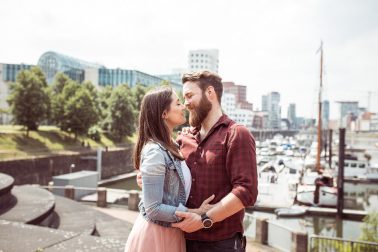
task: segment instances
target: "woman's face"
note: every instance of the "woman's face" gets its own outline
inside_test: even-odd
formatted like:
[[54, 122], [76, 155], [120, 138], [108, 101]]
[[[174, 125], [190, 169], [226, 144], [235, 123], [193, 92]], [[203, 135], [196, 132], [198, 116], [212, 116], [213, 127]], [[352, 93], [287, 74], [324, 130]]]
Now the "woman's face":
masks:
[[178, 97], [175, 92], [173, 92], [171, 98], [172, 99], [169, 110], [165, 112], [164, 111], [163, 117], [166, 121], [167, 124], [169, 128], [173, 129], [177, 126], [184, 124], [186, 120], [185, 115], [185, 106], [183, 105]]

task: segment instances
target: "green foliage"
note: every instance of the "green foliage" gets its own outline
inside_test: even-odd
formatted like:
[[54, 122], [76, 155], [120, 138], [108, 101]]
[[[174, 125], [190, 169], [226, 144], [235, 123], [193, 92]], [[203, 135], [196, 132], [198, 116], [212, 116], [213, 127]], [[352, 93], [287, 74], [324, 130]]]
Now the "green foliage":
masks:
[[99, 119], [98, 96], [97, 91], [91, 82], [85, 82], [81, 85], [74, 81], [64, 74], [58, 73], [52, 86], [51, 85], [50, 96], [52, 101], [51, 111], [52, 109], [52, 122], [66, 132], [75, 133], [75, 139], [78, 135], [87, 134], [89, 128], [97, 123]]
[[99, 93], [99, 100], [98, 98], [99, 104], [98, 102], [99, 110], [100, 124], [101, 128], [105, 130], [108, 128], [109, 128], [109, 122], [107, 121], [109, 102], [110, 98], [112, 94], [112, 87], [110, 86], [105, 86]]
[[97, 126], [91, 126], [93, 127], [89, 128], [88, 133], [87, 135], [93, 140], [97, 142], [101, 141], [101, 129]]
[[54, 83], [51, 85], [49, 93], [51, 101], [51, 122], [61, 128], [62, 128], [62, 124], [64, 113], [64, 105], [66, 101], [64, 98], [63, 94], [63, 90], [66, 85], [73, 82], [68, 76], [62, 73], [58, 73], [55, 77]]
[[120, 141], [126, 136], [131, 136], [135, 130], [136, 113], [135, 110], [136, 105], [135, 100], [130, 89], [127, 85], [120, 85], [114, 89], [109, 100], [108, 115], [107, 119], [108, 123], [108, 129], [113, 137], [118, 141]]
[[45, 78], [39, 68], [33, 68], [30, 70], [23, 70], [18, 73], [16, 82], [10, 85], [10, 94], [7, 100], [9, 104], [11, 112], [13, 116], [13, 123], [26, 127], [28, 135], [29, 130], [37, 130], [39, 125], [46, 119], [49, 117], [50, 100], [47, 91], [47, 86]]
[[138, 84], [133, 87], [132, 89], [133, 95], [136, 101], [136, 108], [139, 112], [141, 104], [141, 103], [144, 96], [147, 93], [148, 89], [147, 87], [143, 85], [138, 83]]
[[378, 212], [374, 211], [372, 212], [370, 212], [363, 220], [364, 224], [363, 224], [361, 229], [362, 233], [360, 240], [365, 241], [374, 242], [378, 242]]
[[74, 82], [71, 82], [65, 86], [62, 93], [62, 96], [65, 102], [63, 108], [63, 115], [61, 123], [61, 129], [75, 134], [75, 139], [79, 135], [87, 133], [89, 128], [94, 125], [98, 122], [98, 118], [97, 109], [94, 100], [91, 96], [90, 92], [84, 87]]

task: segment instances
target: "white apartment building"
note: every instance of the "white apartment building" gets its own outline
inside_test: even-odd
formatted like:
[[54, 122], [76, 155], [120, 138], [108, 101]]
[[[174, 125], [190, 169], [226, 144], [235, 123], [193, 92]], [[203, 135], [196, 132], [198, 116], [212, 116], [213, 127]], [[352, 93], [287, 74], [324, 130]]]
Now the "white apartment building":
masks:
[[218, 73], [219, 65], [219, 51], [216, 49], [209, 49], [207, 50], [193, 50], [189, 51], [188, 60], [188, 67], [189, 71], [197, 71], [208, 70], [212, 72]]
[[223, 93], [222, 98], [222, 108], [225, 114], [226, 114], [233, 120], [239, 124], [246, 126], [250, 131], [252, 128], [253, 111], [245, 109], [237, 108], [235, 94], [227, 93]]

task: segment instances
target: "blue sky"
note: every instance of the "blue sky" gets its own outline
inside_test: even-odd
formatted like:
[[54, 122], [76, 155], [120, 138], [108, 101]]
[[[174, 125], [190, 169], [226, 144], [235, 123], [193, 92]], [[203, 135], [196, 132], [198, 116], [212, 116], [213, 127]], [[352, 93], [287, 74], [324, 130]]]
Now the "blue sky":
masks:
[[374, 112], [378, 112], [378, 1], [370, 0], [310, 0], [306, 1], [292, 0], [253, 1], [199, 0], [188, 1], [174, 0], [110, 0], [106, 1], [92, 0], [76, 1], [72, 0], [58, 1], [37, 0], [31, 1], [3, 0], [0, 9], [1, 36], [0, 49], [0, 63], [27, 63], [36, 64], [39, 58], [45, 51], [52, 50], [89, 61], [98, 62], [106, 66], [140, 70], [153, 74], [169, 73], [174, 68], [186, 67], [188, 49], [217, 48], [220, 52], [220, 74], [224, 80], [248, 86], [248, 100], [254, 103], [254, 107], [261, 107], [261, 95], [271, 91], [277, 91], [281, 93], [283, 117], [290, 102], [297, 103], [297, 116], [316, 117], [317, 88], [319, 83], [319, 56], [316, 51], [323, 39], [325, 57], [324, 98], [331, 101], [331, 117], [336, 117], [338, 110], [334, 100], [359, 100], [361, 106], [367, 106], [368, 91], [371, 91], [371, 107]]

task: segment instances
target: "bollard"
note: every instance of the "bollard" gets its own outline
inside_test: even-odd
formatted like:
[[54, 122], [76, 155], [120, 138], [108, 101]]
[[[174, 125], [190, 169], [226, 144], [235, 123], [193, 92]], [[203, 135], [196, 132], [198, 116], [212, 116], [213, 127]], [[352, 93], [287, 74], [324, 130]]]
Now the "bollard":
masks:
[[98, 188], [97, 189], [97, 206], [100, 207], [107, 207], [107, 189], [104, 187], [100, 187]]
[[48, 185], [47, 190], [51, 192], [52, 192], [54, 184], [54, 183], [55, 182], [51, 181], [47, 183], [49, 184]]
[[65, 188], [64, 194], [66, 198], [68, 198], [74, 200], [75, 196], [75, 190], [74, 186], [70, 185], [66, 185]]
[[138, 205], [140, 200], [138, 191], [134, 190], [132, 190], [131, 192], [130, 190], [128, 201], [128, 209], [134, 211], [139, 211]]
[[308, 234], [306, 233], [299, 232], [297, 233], [293, 232], [292, 235], [291, 251], [298, 252], [305, 252], [307, 251], [308, 243]]
[[256, 236], [255, 241], [260, 243], [263, 244], [267, 244], [268, 236], [268, 225], [267, 218], [263, 218], [259, 217], [261, 218], [256, 218]]

